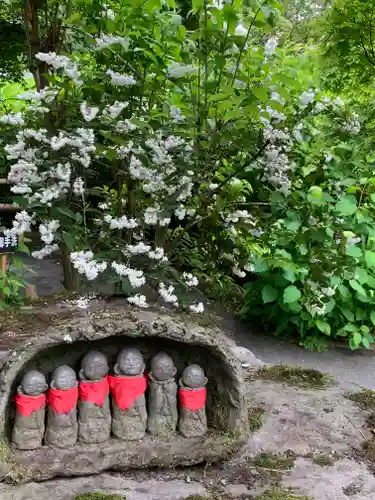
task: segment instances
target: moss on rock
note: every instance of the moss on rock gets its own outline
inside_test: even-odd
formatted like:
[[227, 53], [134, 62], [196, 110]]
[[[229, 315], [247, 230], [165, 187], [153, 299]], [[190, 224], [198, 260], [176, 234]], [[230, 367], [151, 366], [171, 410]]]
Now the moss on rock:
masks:
[[87, 493], [81, 494], [75, 497], [75, 500], [125, 500], [126, 498], [125, 496], [121, 495], [113, 494], [109, 494], [101, 492], [91, 492]]
[[293, 494], [290, 490], [288, 490], [281, 488], [274, 488], [270, 490], [268, 490], [261, 495], [262, 496], [257, 497], [257, 500], [313, 500], [313, 497], [301, 496]]
[[344, 395], [353, 402], [360, 408], [366, 410], [371, 410], [375, 409], [375, 391], [368, 389], [361, 389], [360, 391], [348, 393]]
[[331, 466], [340, 458], [338, 454], [333, 453], [329, 453], [331, 454], [320, 454], [316, 456], [313, 457], [313, 463], [322, 467]]
[[289, 454], [279, 454], [265, 453], [261, 453], [255, 457], [252, 461], [253, 465], [261, 468], [278, 471], [286, 471], [292, 469], [294, 465], [295, 459], [295, 455], [291, 453]]
[[248, 411], [249, 427], [250, 432], [255, 432], [261, 428], [263, 424], [263, 416], [265, 412], [264, 408], [260, 407], [249, 407]]
[[283, 383], [306, 390], [314, 390], [324, 389], [333, 384], [333, 380], [332, 377], [325, 373], [320, 372], [317, 370], [285, 365], [274, 365], [272, 366], [264, 366], [258, 369], [254, 374], [254, 378], [259, 378], [265, 380], [269, 380]]

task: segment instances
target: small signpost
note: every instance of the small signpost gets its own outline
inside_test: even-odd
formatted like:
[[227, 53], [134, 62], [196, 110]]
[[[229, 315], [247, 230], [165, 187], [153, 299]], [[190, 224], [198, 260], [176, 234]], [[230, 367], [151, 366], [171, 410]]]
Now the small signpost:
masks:
[[15, 252], [18, 246], [19, 242], [19, 238], [15, 235], [10, 236], [6, 235], [3, 231], [0, 231], [0, 269], [1, 273], [5, 273], [7, 265], [7, 254]]

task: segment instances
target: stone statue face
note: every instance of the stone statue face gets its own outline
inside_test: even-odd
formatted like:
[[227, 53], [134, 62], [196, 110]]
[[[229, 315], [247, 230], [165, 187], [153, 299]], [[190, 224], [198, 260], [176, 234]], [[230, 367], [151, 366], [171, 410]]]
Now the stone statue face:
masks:
[[81, 373], [86, 380], [90, 380], [95, 381], [103, 379], [107, 375], [108, 371], [108, 363], [106, 358], [101, 352], [97, 351], [92, 351], [87, 354], [83, 359], [81, 365]]
[[45, 376], [37, 370], [31, 370], [25, 374], [22, 380], [21, 385], [22, 392], [26, 395], [33, 396], [39, 396], [46, 391], [48, 387]]
[[144, 372], [145, 366], [143, 356], [141, 352], [136, 348], [125, 348], [121, 350], [117, 357], [117, 362], [115, 368], [115, 373], [119, 375], [124, 374], [122, 375], [132, 376], [139, 375]]
[[182, 382], [185, 387], [194, 388], [192, 389], [200, 388], [205, 386], [207, 382], [204, 372], [200, 366], [195, 364], [192, 364], [185, 368], [182, 374], [181, 379]]
[[76, 387], [77, 383], [76, 373], [72, 368], [66, 365], [62, 365], [53, 371], [51, 379], [51, 386], [53, 382], [54, 388], [61, 390], [65, 390]]
[[171, 378], [175, 375], [177, 370], [174, 365], [173, 361], [171, 357], [165, 353], [161, 352], [152, 358], [150, 365], [152, 375], [156, 380], [161, 381], [165, 381]]

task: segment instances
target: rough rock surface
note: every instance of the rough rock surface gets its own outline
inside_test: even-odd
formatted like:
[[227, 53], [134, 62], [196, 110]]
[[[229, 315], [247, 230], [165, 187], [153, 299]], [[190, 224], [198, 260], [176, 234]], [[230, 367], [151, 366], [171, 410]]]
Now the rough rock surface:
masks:
[[193, 483], [187, 484], [182, 480], [173, 480], [165, 481], [151, 480], [139, 482], [116, 475], [102, 474], [103, 475], [92, 477], [76, 478], [69, 480], [59, 480], [49, 481], [41, 484], [35, 483], [14, 487], [0, 485], [0, 496], [1, 500], [49, 500], [53, 497], [54, 500], [74, 500], [77, 495], [88, 492], [103, 492], [122, 495], [128, 500], [181, 500], [193, 495], [204, 495], [206, 491], [205, 487], [198, 483]]
[[[97, 491], [123, 494], [129, 500], [181, 500], [193, 495], [203, 495], [215, 491], [222, 495], [222, 500], [233, 498], [255, 498], [276, 484], [281, 487], [292, 488], [296, 495], [306, 495], [316, 500], [375, 500], [375, 480], [368, 463], [359, 459], [359, 454], [353, 452], [353, 448], [360, 449], [364, 440], [374, 438], [366, 423], [369, 413], [358, 408], [344, 396], [346, 389], [337, 384], [324, 390], [303, 390], [283, 384], [253, 379], [249, 376], [243, 387], [248, 406], [264, 408], [263, 425], [248, 440], [245, 446], [228, 461], [213, 466], [166, 470], [149, 470], [110, 474], [106, 473], [92, 477], [53, 480], [43, 483], [30, 483], [20, 486], [0, 485], [0, 499], [6, 500], [73, 500], [78, 493]], [[286, 454], [295, 458], [292, 468], [284, 471], [275, 464], [274, 470], [265, 464], [261, 466], [254, 464], [254, 460], [260, 453], [273, 454]], [[316, 463], [316, 457], [323, 454], [331, 456], [335, 456], [332, 465], [321, 466]], [[244, 354], [251, 360], [251, 354], [238, 349], [237, 356], [240, 363], [246, 365]], [[257, 363], [250, 361], [249, 374]], [[234, 345], [231, 352], [236, 353]]]
[[12, 424], [9, 416], [12, 398], [19, 379], [25, 371], [36, 368], [47, 374], [60, 365], [79, 366], [81, 358], [91, 349], [98, 349], [111, 360], [124, 345], [130, 344], [144, 351], [149, 359], [163, 348], [169, 353], [180, 372], [193, 361], [202, 364], [209, 379], [207, 406], [212, 432], [203, 439], [182, 440], [179, 436], [171, 444], [167, 438], [158, 442], [145, 438], [138, 444], [120, 442], [113, 439], [97, 446], [77, 444], [73, 447], [57, 451], [46, 446], [29, 452], [16, 451], [13, 455], [13, 460], [23, 467], [25, 476], [31, 479], [45, 480], [55, 477], [91, 474], [109, 470], [121, 470], [138, 467], [173, 466], [215, 461], [233, 452], [246, 442], [248, 427], [247, 412], [244, 395], [243, 373], [240, 362], [233, 352], [230, 344], [219, 328], [204, 326], [188, 320], [186, 315], [164, 313], [159, 310], [136, 311], [124, 306], [124, 302], [106, 307], [95, 301], [85, 310], [73, 309], [68, 320], [47, 308], [43, 310], [44, 315], [49, 315], [51, 327], [36, 333], [12, 351], [2, 360], [3, 364], [0, 376], [0, 438], [6, 444], [8, 427]]

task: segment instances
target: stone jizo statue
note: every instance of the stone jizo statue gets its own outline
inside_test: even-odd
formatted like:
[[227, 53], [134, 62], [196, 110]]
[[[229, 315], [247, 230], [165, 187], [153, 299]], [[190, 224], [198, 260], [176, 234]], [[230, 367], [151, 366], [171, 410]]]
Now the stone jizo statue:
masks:
[[41, 447], [45, 430], [45, 421], [46, 391], [48, 387], [45, 376], [37, 370], [31, 370], [25, 374], [20, 385], [17, 389], [17, 393], [14, 399], [16, 406], [16, 415], [13, 429], [12, 442], [19, 450], [32, 450]]
[[193, 364], [185, 368], [179, 381], [179, 418], [178, 429], [181, 434], [188, 438], [202, 436], [207, 432], [206, 401], [206, 389], [207, 379], [202, 369], [199, 365]]
[[177, 385], [175, 380], [175, 376], [177, 371], [172, 359], [165, 353], [161, 352], [152, 358], [150, 365], [149, 384], [149, 413], [147, 429], [152, 435], [167, 436], [176, 430], [178, 420], [177, 401]]
[[106, 358], [101, 352], [95, 351], [91, 351], [82, 360], [79, 376], [78, 430], [78, 436], [80, 441], [87, 443], [98, 443], [106, 441], [110, 438], [111, 426], [111, 416], [109, 400], [109, 386], [107, 377], [108, 371], [108, 363]]
[[45, 442], [48, 446], [62, 448], [69, 448], [73, 446], [77, 443], [78, 430], [77, 419], [78, 385], [76, 375], [73, 369], [66, 365], [57, 368], [52, 374], [50, 386], [48, 393], [48, 412], [47, 425], [45, 437]]
[[125, 440], [135, 440], [143, 438], [145, 434], [147, 425], [147, 411], [146, 406], [145, 393], [147, 386], [145, 371], [145, 365], [142, 353], [136, 348], [129, 347], [122, 350], [118, 355], [116, 364], [114, 368], [114, 376], [109, 376], [108, 378], [112, 396], [112, 432], [115, 437]]

